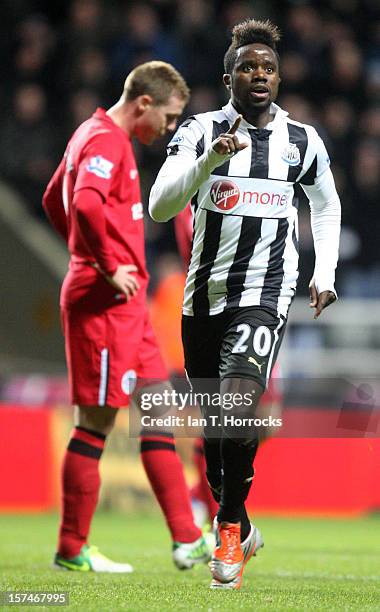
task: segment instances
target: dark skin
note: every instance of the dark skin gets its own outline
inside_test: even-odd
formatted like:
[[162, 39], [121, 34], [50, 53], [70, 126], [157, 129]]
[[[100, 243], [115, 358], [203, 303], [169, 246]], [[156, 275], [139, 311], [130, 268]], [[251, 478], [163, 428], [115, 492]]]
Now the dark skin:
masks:
[[227, 74], [223, 76], [224, 84], [231, 93], [231, 100], [235, 108], [250, 124], [260, 128], [265, 127], [271, 120], [270, 106], [277, 98], [280, 80], [278, 60], [274, 50], [263, 44], [251, 44], [238, 49], [236, 61], [231, 75]]
[[[271, 105], [277, 98], [280, 81], [279, 66], [277, 55], [271, 48], [263, 44], [255, 43], [241, 47], [237, 51], [237, 57], [231, 74], [224, 74], [223, 81], [226, 87], [231, 93], [231, 100], [234, 107], [240, 114], [226, 134], [221, 134], [213, 143], [213, 149], [222, 155], [230, 153], [236, 153], [248, 146], [246, 143], [240, 143], [236, 134], [243, 116], [248, 123], [262, 129], [272, 120]], [[315, 309], [314, 319], [318, 318], [323, 310], [337, 299], [332, 291], [324, 291], [318, 294], [313, 278], [309, 283], [310, 299], [310, 308]]]

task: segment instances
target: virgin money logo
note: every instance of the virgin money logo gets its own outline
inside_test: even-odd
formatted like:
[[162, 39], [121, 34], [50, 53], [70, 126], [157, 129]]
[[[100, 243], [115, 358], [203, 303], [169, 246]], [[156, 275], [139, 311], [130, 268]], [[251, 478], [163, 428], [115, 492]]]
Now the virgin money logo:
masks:
[[215, 206], [221, 210], [229, 210], [233, 208], [238, 202], [240, 195], [240, 191], [236, 184], [230, 181], [226, 180], [220, 180], [213, 183], [210, 192], [210, 196], [212, 201]]

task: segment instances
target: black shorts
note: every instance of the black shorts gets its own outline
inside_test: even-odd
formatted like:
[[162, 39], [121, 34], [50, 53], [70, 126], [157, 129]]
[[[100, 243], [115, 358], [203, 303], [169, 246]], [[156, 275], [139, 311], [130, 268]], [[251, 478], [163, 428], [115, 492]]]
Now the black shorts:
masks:
[[269, 380], [272, 369], [275, 363], [282, 340], [287, 320], [259, 307], [242, 307], [227, 310], [218, 315], [201, 317], [183, 316], [182, 321], [182, 338], [184, 350], [186, 371], [190, 379], [204, 379], [242, 378], [254, 380], [265, 389]]

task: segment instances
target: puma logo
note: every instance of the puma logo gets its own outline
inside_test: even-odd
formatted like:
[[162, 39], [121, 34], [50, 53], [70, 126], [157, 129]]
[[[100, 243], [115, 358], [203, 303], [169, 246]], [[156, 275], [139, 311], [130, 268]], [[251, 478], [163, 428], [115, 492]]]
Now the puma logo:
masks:
[[258, 369], [260, 374], [261, 374], [261, 370], [264, 365], [264, 363], [261, 363], [261, 364], [256, 361], [255, 358], [254, 358], [250, 356], [248, 359], [248, 362], [253, 363]]

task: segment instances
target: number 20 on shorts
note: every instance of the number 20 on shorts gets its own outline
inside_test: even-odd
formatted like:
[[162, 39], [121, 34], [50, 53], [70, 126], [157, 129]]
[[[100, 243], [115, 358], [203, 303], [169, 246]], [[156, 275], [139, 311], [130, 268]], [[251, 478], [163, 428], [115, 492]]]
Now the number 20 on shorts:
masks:
[[[272, 342], [272, 334], [269, 328], [265, 326], [259, 326], [255, 331], [253, 335], [252, 341], [254, 352], [260, 357], [266, 357], [270, 351]], [[237, 332], [241, 334], [232, 350], [232, 353], [245, 353], [249, 347], [246, 343], [251, 334], [251, 327], [245, 323], [237, 325]]]

